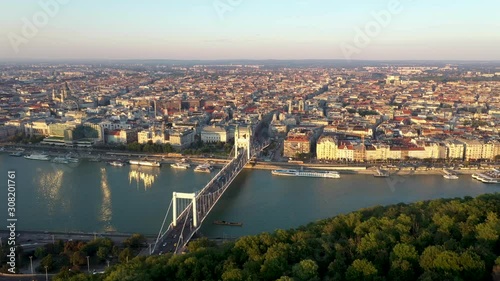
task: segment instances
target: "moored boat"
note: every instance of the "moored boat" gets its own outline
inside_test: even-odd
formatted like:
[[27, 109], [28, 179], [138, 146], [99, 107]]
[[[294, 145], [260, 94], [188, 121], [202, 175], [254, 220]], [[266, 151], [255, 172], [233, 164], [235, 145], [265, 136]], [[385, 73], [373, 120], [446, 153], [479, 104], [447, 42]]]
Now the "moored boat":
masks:
[[223, 220], [221, 221], [217, 220], [212, 223], [219, 225], [237, 226], [242, 226], [242, 223], [236, 222], [228, 222]]
[[15, 157], [19, 157], [23, 156], [23, 153], [20, 151], [16, 151], [18, 152], [14, 152], [8, 155]]
[[193, 170], [197, 172], [202, 172], [209, 173], [211, 172], [213, 168], [210, 164], [206, 163], [204, 164], [199, 165]]
[[162, 165], [157, 161], [139, 160], [129, 160], [129, 164], [133, 165], [146, 166], [156, 167], [160, 167]]
[[459, 179], [459, 177], [454, 173], [446, 169], [443, 169], [444, 175], [442, 176], [446, 179]]
[[113, 166], [120, 167], [124, 166], [124, 163], [119, 161], [112, 161], [108, 163], [109, 165]]
[[24, 156], [25, 159], [36, 160], [46, 161], [50, 160], [50, 157], [48, 155], [44, 154], [39, 154], [35, 153], [30, 155]]
[[70, 162], [65, 158], [67, 157], [56, 157], [52, 159], [52, 162], [59, 164], [67, 164]]
[[328, 178], [336, 178], [334, 179], [340, 178], [340, 176], [338, 172], [334, 171], [309, 171], [289, 169], [279, 169], [277, 170], [273, 170], [272, 173], [273, 175], [286, 176], [307, 177]]
[[177, 169], [187, 169], [191, 167], [189, 163], [188, 163], [176, 162], [178, 163], [171, 164], [171, 167]]
[[78, 163], [80, 160], [77, 158], [72, 157], [68, 156], [65, 157], [65, 158], [68, 162], [73, 163]]
[[442, 176], [446, 179], [458, 179], [460, 178], [456, 175], [452, 174], [446, 174]]
[[500, 170], [496, 169], [492, 169], [494, 170], [482, 173], [474, 174], [473, 173], [472, 178], [473, 178], [484, 183], [491, 184], [496, 184], [500, 183]]

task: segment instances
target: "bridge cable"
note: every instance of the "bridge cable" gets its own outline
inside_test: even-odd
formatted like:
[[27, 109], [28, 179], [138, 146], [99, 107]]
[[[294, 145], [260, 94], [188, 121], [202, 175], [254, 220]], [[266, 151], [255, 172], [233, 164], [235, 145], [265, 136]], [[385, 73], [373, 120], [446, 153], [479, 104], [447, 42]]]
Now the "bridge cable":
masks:
[[190, 207], [187, 213], [186, 212], [186, 217], [184, 223], [182, 227], [181, 233], [179, 234], [179, 238], [174, 253], [177, 253], [177, 251], [179, 247], [181, 239], [182, 238], [184, 244], [184, 241], [183, 234], [187, 220], [189, 217], [189, 213], [191, 212], [191, 208]]
[[172, 206], [172, 203], [174, 199], [172, 197], [172, 201], [171, 199], [168, 209], [166, 213], [160, 230], [157, 238], [153, 249], [153, 251], [152, 249], [153, 253], [159, 240], [166, 221], [168, 215]]

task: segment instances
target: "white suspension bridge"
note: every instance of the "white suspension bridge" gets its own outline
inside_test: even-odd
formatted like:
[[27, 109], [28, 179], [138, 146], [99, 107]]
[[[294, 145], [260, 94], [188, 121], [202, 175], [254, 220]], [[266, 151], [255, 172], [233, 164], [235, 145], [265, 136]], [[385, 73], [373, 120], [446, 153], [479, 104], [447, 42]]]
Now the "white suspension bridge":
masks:
[[[166, 213], [159, 233], [150, 254], [175, 253], [179, 253], [183, 251], [190, 240], [199, 229], [210, 212], [214, 207], [227, 189], [248, 162], [270, 144], [268, 139], [262, 143], [252, 141], [254, 138], [251, 126], [245, 128], [241, 128], [237, 127], [235, 131], [235, 143], [231, 155], [232, 160], [221, 169], [204, 188], [195, 193], [185, 193], [173, 192], [173, 196]], [[165, 230], [165, 225], [172, 209], [172, 221]]]

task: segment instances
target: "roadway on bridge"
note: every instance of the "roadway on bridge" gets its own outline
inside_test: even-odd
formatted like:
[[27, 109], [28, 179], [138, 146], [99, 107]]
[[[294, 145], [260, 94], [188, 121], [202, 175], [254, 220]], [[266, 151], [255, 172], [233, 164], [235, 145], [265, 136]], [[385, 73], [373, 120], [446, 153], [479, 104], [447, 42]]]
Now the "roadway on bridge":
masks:
[[241, 170], [246, 162], [245, 159], [245, 153], [240, 153], [237, 158], [232, 161], [225, 166], [211, 184], [209, 185], [196, 196], [198, 215], [198, 227], [193, 227], [192, 223], [193, 219], [192, 208], [188, 206], [188, 211], [178, 218], [178, 222], [176, 226], [172, 226], [160, 240], [152, 254], [161, 254], [169, 252], [176, 252], [177, 248], [182, 248], [185, 243], [190, 239], [199, 228], [199, 227], [210, 210], [220, 197], [228, 186]]

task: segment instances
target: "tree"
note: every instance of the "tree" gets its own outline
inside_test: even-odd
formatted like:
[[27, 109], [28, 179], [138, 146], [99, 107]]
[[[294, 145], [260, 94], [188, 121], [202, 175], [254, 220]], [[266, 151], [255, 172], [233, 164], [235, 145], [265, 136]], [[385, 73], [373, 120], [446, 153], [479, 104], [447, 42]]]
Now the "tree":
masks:
[[489, 213], [488, 215], [485, 223], [478, 224], [476, 227], [476, 235], [477, 239], [488, 241], [492, 243], [493, 243], [498, 240], [500, 232], [500, 221], [495, 213]]
[[287, 257], [290, 255], [291, 251], [290, 246], [283, 243], [279, 243], [275, 244], [273, 237], [267, 234], [261, 234], [261, 238], [260, 240], [262, 244], [267, 245], [268, 249], [264, 256], [264, 261], [261, 267], [260, 272], [264, 279], [276, 279], [283, 275], [283, 273], [288, 267], [288, 261]]
[[125, 240], [124, 239], [123, 245], [126, 247], [134, 248], [138, 248], [144, 245], [147, 241], [143, 234], [134, 234], [133, 235]]
[[443, 272], [445, 276], [454, 276], [458, 277], [462, 268], [460, 262], [460, 257], [457, 253], [450, 251], [443, 251], [437, 255], [434, 261], [433, 265], [433, 269], [438, 272]]
[[163, 153], [171, 153], [175, 151], [170, 143], [167, 143], [163, 145]]
[[203, 238], [197, 239], [193, 241], [192, 241], [188, 244], [188, 248], [189, 252], [195, 252], [198, 250], [202, 250], [206, 248], [215, 247], [216, 245], [216, 243], [209, 240], [208, 238], [204, 237]]
[[45, 248], [43, 247], [38, 247], [35, 249], [34, 256], [37, 258], [41, 258], [46, 256], [47, 254], [47, 252]]
[[399, 280], [401, 281], [414, 280], [416, 279], [415, 272], [412, 265], [409, 261], [400, 259], [396, 259], [398, 260], [394, 260], [391, 264], [391, 267], [389, 273], [391, 280]]
[[395, 245], [391, 254], [391, 259], [394, 260], [406, 260], [412, 262], [417, 262], [419, 257], [418, 253], [417, 251], [413, 245], [403, 244], [399, 244]]
[[81, 251], [77, 251], [72, 254], [71, 259], [70, 261], [73, 266], [78, 266], [87, 264], [86, 263], [86, 259], [82, 252]]
[[126, 248], [122, 250], [119, 255], [119, 260], [121, 263], [125, 263], [129, 261], [132, 257], [132, 252], [130, 248]]
[[222, 275], [222, 280], [225, 281], [235, 281], [244, 280], [242, 270], [234, 268], [224, 272]]
[[434, 262], [442, 251], [442, 247], [434, 246], [430, 246], [425, 249], [423, 253], [421, 254], [419, 263], [422, 268], [427, 271], [433, 270], [434, 266]]
[[460, 255], [460, 263], [462, 270], [461, 276], [466, 280], [472, 280], [470, 281], [479, 280], [484, 280], [486, 270], [486, 266], [484, 262], [479, 255], [470, 250], [468, 250]]
[[281, 277], [275, 281], [295, 281], [295, 279], [287, 276], [283, 276]]
[[292, 270], [294, 278], [295, 276], [297, 280], [304, 280], [302, 281], [311, 280], [320, 280], [319, 276], [318, 275], [318, 270], [319, 268], [316, 262], [310, 259], [306, 259], [308, 260], [303, 260], [299, 263], [293, 266]]
[[99, 247], [97, 252], [96, 254], [99, 259], [101, 262], [106, 260], [109, 254], [110, 249], [106, 247]]
[[73, 131], [73, 139], [77, 140], [82, 139], [91, 139], [98, 138], [98, 134], [99, 134], [97, 130], [89, 126], [79, 125], [81, 126], [77, 126]]
[[46, 266], [48, 271], [52, 271], [54, 268], [54, 262], [53, 258], [51, 254], [49, 254], [40, 261], [40, 265], [38, 269], [40, 272], [45, 271], [45, 268]]
[[[131, 247], [118, 254], [118, 248], [108, 241], [94, 241], [87, 243], [67, 244], [65, 255], [72, 254], [74, 249], [82, 251], [95, 252], [103, 259], [107, 250], [112, 249], [122, 263], [112, 268], [105, 281], [122, 280], [275, 280], [418, 280], [487, 280], [491, 273], [500, 275], [500, 245], [498, 241], [500, 234], [498, 214], [500, 210], [500, 194], [449, 200], [443, 199], [417, 203], [410, 205], [401, 204], [385, 207], [375, 207], [317, 222], [291, 230], [243, 237], [234, 242], [216, 246], [205, 238], [190, 242], [188, 254], [174, 256], [170, 255], [138, 257], [126, 262], [133, 257]], [[135, 236], [127, 240], [128, 245], [132, 245], [141, 239]], [[0, 255], [1, 262], [6, 259]], [[57, 256], [59, 264], [61, 256]], [[73, 280], [69, 277], [64, 280]]]
[[376, 276], [378, 271], [377, 270], [373, 264], [369, 261], [356, 259], [348, 268], [346, 274], [346, 280], [350, 280], [354, 281], [361, 280], [373, 280]]

